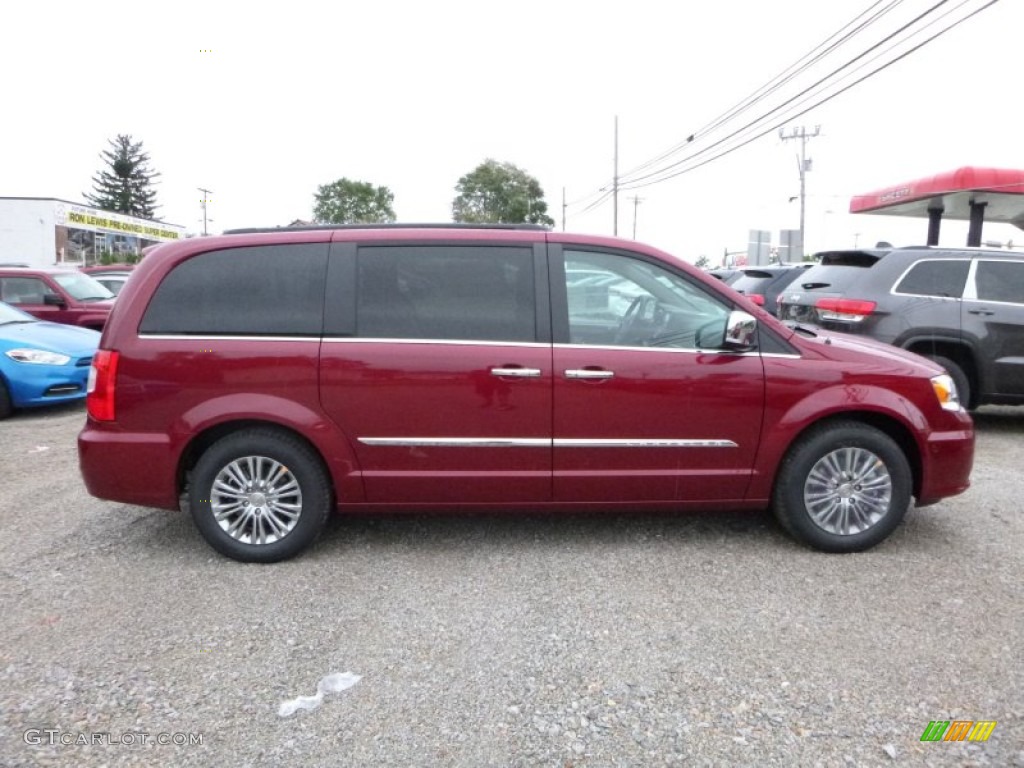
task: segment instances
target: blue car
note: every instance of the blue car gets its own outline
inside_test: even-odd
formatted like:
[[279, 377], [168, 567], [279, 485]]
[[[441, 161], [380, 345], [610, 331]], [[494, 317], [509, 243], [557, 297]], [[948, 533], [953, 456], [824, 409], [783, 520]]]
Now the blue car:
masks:
[[8, 417], [14, 408], [25, 408], [84, 399], [86, 394], [89, 371], [101, 334], [96, 331], [73, 326], [42, 321], [0, 301], [0, 419]]

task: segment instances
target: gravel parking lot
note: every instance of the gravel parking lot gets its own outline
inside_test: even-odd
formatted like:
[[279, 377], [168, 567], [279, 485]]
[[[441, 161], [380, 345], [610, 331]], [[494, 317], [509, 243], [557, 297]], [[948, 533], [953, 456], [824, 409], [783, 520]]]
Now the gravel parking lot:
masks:
[[[185, 515], [102, 502], [88, 496], [78, 475], [75, 439], [85, 414], [78, 406], [18, 415], [0, 424], [0, 558], [3, 604], [0, 632], [0, 763], [4, 766], [392, 766], [787, 766], [1024, 765], [1024, 650], [1021, 642], [1024, 517], [1021, 513], [1024, 408], [985, 408], [977, 414], [978, 450], [970, 492], [912, 514], [891, 540], [867, 554], [823, 555], [794, 545], [766, 516], [745, 514], [540, 517], [488, 516], [337, 519], [309, 554], [275, 566], [237, 564], [210, 551]], [[920, 742], [929, 720], [997, 720], [986, 743]], [[353, 688], [326, 696], [320, 708], [280, 717], [280, 702], [315, 692], [320, 677], [347, 670], [363, 677]]]

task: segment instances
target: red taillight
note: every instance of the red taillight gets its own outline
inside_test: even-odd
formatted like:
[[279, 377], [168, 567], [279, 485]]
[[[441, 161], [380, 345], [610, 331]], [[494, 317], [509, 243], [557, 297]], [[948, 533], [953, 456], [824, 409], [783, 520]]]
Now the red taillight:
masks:
[[753, 303], [759, 306], [764, 306], [765, 302], [764, 296], [757, 294], [750, 294], [748, 297]]
[[877, 306], [876, 302], [864, 300], [833, 298], [823, 298], [816, 301], [815, 307], [818, 311], [819, 317], [826, 320], [836, 320], [854, 322], [859, 322], [872, 313]]
[[113, 421], [115, 417], [116, 374], [119, 355], [118, 351], [104, 350], [98, 350], [94, 356], [89, 375], [87, 391], [87, 411], [90, 417], [99, 421]]

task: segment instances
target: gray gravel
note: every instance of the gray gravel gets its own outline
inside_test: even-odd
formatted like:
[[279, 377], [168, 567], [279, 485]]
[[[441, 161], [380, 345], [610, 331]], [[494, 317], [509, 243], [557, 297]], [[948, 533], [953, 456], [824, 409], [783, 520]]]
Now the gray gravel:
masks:
[[[979, 448], [971, 491], [911, 515], [886, 544], [862, 555], [825, 556], [794, 545], [766, 516], [745, 514], [540, 517], [452, 516], [335, 520], [311, 553], [276, 566], [242, 565], [212, 553], [184, 515], [102, 502], [87, 496], [78, 474], [74, 439], [84, 417], [80, 407], [18, 415], [0, 424], [0, 568], [3, 602], [0, 632], [0, 766], [128, 766], [592, 766], [731, 765], [768, 766], [1024, 765], [1024, 654], [1021, 643], [1024, 524], [1020, 509], [1024, 408], [987, 408], [978, 413]], [[919, 742], [930, 719], [998, 720], [987, 744]], [[314, 693], [321, 676], [347, 670], [363, 677], [352, 689], [327, 695], [319, 708], [280, 718], [281, 701]], [[201, 734], [202, 745], [155, 744], [159, 734]], [[46, 730], [67, 741], [96, 738], [98, 744], [48, 744]], [[39, 729], [40, 744], [26, 744], [26, 730]]]

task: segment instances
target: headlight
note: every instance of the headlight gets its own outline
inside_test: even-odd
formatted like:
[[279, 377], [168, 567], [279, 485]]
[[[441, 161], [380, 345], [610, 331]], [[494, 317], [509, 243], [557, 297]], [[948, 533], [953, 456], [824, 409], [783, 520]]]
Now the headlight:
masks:
[[12, 360], [23, 363], [41, 364], [48, 365], [66, 365], [71, 359], [69, 356], [44, 350], [25, 348], [8, 350], [4, 353]]
[[961, 406], [953, 379], [947, 374], [943, 374], [931, 378], [932, 387], [940, 404], [943, 409], [954, 411], [960, 410]]

